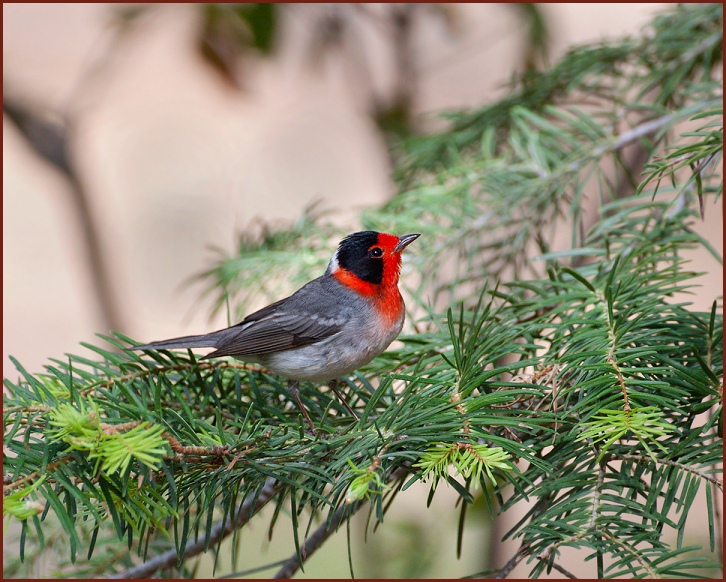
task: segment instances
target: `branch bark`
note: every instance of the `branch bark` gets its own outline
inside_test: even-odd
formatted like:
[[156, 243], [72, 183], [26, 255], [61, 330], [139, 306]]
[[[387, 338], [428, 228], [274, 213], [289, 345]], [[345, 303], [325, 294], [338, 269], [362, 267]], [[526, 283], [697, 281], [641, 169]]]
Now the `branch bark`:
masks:
[[113, 289], [112, 279], [102, 249], [102, 242], [98, 226], [94, 219], [88, 193], [85, 188], [73, 161], [69, 140], [70, 129], [67, 124], [55, 124], [45, 119], [18, 99], [14, 99], [6, 94], [3, 98], [3, 112], [16, 126], [36, 155], [61, 172], [68, 182], [71, 202], [80, 227], [88, 266], [104, 325], [109, 330], [123, 331], [124, 327]]
[[[299, 557], [296, 552], [288, 559], [273, 577], [275, 579], [290, 579], [297, 571], [301, 565], [300, 556], [302, 557], [303, 562], [308, 560], [337, 529], [340, 524], [346, 517], [350, 517], [365, 505], [364, 503], [359, 503], [354, 506], [343, 505], [337, 509], [329, 523], [323, 523], [306, 541], [300, 552]], [[402, 466], [391, 473], [386, 481], [388, 483], [393, 483], [407, 474], [409, 470], [407, 466]]]
[[[335, 532], [342, 521], [347, 517], [351, 516], [366, 504], [360, 503], [356, 506], [343, 505], [336, 510], [330, 524], [324, 523], [309, 537], [300, 552], [303, 561], [307, 560], [314, 552], [318, 550], [327, 539]], [[300, 567], [302, 562], [296, 552], [290, 558], [285, 561], [283, 565], [273, 577], [275, 579], [289, 579], [295, 574]]]
[[491, 579], [505, 579], [527, 554], [527, 546], [522, 545], [512, 557]]
[[[184, 560], [204, 552], [205, 547], [210, 547], [229, 535], [236, 529], [242, 527], [280, 491], [282, 485], [272, 478], [268, 478], [258, 496], [252, 495], [248, 496], [240, 506], [234, 518], [227, 517], [226, 523], [219, 521], [212, 529], [208, 540], [204, 538], [197, 541], [189, 541], [184, 550]], [[110, 578], [123, 579], [147, 578], [161, 569], [173, 567], [177, 562], [179, 558], [176, 550], [170, 550], [140, 565], [114, 575]]]

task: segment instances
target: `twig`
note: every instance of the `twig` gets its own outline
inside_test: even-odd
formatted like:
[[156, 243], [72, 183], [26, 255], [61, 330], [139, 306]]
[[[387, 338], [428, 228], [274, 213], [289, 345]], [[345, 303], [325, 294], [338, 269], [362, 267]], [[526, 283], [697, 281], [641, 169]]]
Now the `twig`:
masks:
[[511, 572], [521, 561], [525, 557], [528, 546], [523, 544], [517, 551], [513, 557], [493, 576], [493, 579], [503, 579], [507, 577]]
[[[268, 478], [259, 495], [250, 494], [240, 506], [234, 518], [228, 516], [227, 521], [221, 520], [213, 527], [208, 538], [203, 538], [195, 542], [189, 541], [184, 549], [183, 558], [187, 559], [203, 552], [206, 547], [211, 547], [230, 534], [236, 529], [246, 524], [250, 518], [269, 502], [280, 490], [282, 485], [273, 478]], [[160, 569], [172, 567], [177, 563], [179, 556], [176, 550], [172, 549], [140, 565], [114, 575], [110, 578], [130, 579], [135, 578], [148, 578]]]
[[558, 564], [554, 562], [552, 564], [552, 568], [559, 571], [567, 577], [571, 579], [577, 579], [577, 577], [564, 568]]
[[[345, 518], [349, 518], [365, 505], [365, 503], [359, 503], [352, 506], [345, 504], [341, 505], [335, 512], [329, 524], [324, 523], [309, 537], [304, 545], [300, 550], [300, 556], [296, 553], [289, 558], [273, 577], [275, 579], [290, 579], [300, 567], [301, 563], [300, 558], [304, 561], [308, 560], [337, 529], [340, 524]], [[399, 468], [392, 472], [386, 480], [387, 483], [394, 482], [408, 472], [408, 468], [404, 466]]]
[[[723, 491], [723, 482], [720, 480], [708, 474], [687, 465], [666, 459], [657, 459], [657, 462], [661, 464], [679, 468], [680, 469], [691, 473], [699, 477], [708, 481]], [[649, 456], [644, 456], [629, 454], [611, 454], [609, 458], [625, 460], [631, 460], [641, 462], [653, 462], [653, 459]]]
[[251, 369], [247, 364], [224, 361], [208, 361], [204, 362], [187, 363], [149, 368], [95, 383], [81, 391], [81, 396], [87, 396], [99, 388], [107, 388], [118, 382], [125, 382], [132, 379], [141, 378], [151, 375], [159, 374], [170, 371], [176, 371], [195, 368], [202, 370], [221, 368], [240, 369], [247, 370]]
[[600, 464], [598, 472], [596, 486], [594, 491], [590, 522], [588, 528], [591, 529], [595, 527], [597, 518], [599, 514], [600, 504], [600, 498], [605, 476], [604, 464]]
[[3, 111], [14, 124], [38, 157], [46, 161], [63, 174], [69, 184], [70, 201], [78, 221], [90, 274], [105, 326], [109, 329], [121, 330], [125, 328], [120, 312], [115, 292], [116, 287], [104, 256], [100, 230], [91, 210], [90, 197], [84, 186], [73, 158], [72, 146], [70, 145], [71, 131], [67, 123], [63, 125], [56, 125], [48, 121], [17, 99], [3, 95]]
[[638, 561], [648, 573], [648, 577], [654, 579], [660, 577], [655, 570], [653, 570], [649, 563], [635, 550], [627, 544], [613, 536], [606, 531], [598, 528], [598, 533], [621, 547]]
[[641, 138], [649, 135], [666, 126], [676, 120], [677, 116], [673, 114], [669, 114], [637, 126], [632, 129], [621, 134], [614, 141], [599, 146], [595, 148], [586, 156], [571, 163], [567, 170], [572, 171], [577, 170], [589, 160], [598, 158], [610, 151], [616, 151], [632, 143]]
[[694, 58], [700, 53], [704, 52], [714, 46], [723, 43], [723, 32], [722, 30], [711, 35], [705, 39], [695, 47], [680, 56], [676, 61], [671, 63], [669, 68], [672, 70]]
[[[578, 533], [561, 540], [549, 546], [537, 554], [535, 558], [539, 560], [548, 560], [552, 553], [561, 546], [570, 544], [585, 537], [589, 533], [595, 531], [600, 531], [596, 525], [596, 521], [601, 503], [600, 496], [605, 474], [604, 469], [604, 465], [601, 464], [599, 468], [596, 488], [593, 497], [590, 523], [587, 528]], [[570, 574], [562, 570], [553, 563], [551, 565], [566, 575]], [[576, 577], [569, 575], [573, 578]]]
[[94, 287], [104, 326], [108, 329], [122, 331], [125, 327], [111, 271], [105, 258], [100, 227], [92, 211], [91, 197], [84, 186], [81, 173], [74, 157], [73, 139], [79, 123], [81, 109], [88, 106], [88, 96], [101, 85], [100, 80], [104, 74], [109, 77], [112, 59], [118, 59], [121, 45], [131, 28], [132, 15], [142, 13], [140, 8], [125, 10], [126, 18], [119, 17], [119, 25], [115, 27], [111, 39], [102, 51], [95, 44], [92, 53], [94, 60], [81, 74], [60, 113], [62, 124], [54, 124], [39, 114], [38, 109], [29, 107], [20, 95], [3, 94], [3, 112], [11, 119], [38, 157], [44, 160], [61, 172], [68, 181], [72, 208], [77, 217], [92, 283]]
[[[617, 336], [615, 328], [615, 324], [610, 317], [610, 308], [605, 308], [604, 313], [610, 343], [606, 360], [612, 365], [623, 395], [624, 403], [623, 408], [629, 423], [630, 420], [631, 410], [628, 396], [627, 389], [621, 369], [618, 365], [615, 356], [617, 340]], [[607, 306], [607, 300], [604, 294], [600, 291], [596, 291], [596, 296], [601, 302]]]
[[548, 560], [551, 554], [563, 545], [565, 546], [583, 538], [592, 531], [589, 528], [576, 534], [570, 536], [552, 544], [537, 554], [535, 558], [539, 560]]
[[174, 437], [165, 431], [161, 435], [169, 444], [175, 455], [171, 457], [164, 457], [174, 459], [178, 457], [188, 455], [200, 456], [211, 455], [221, 457], [225, 455], [229, 449], [229, 445], [220, 446], [218, 445], [214, 445], [210, 448], [199, 446], [184, 446]]
[[[591, 198], [582, 204], [590, 203], [591, 212], [581, 212], [579, 217], [580, 235], [580, 244], [585, 245], [590, 232], [597, 223], [601, 206], [606, 203], [624, 198], [630, 194], [632, 189], [628, 177], [641, 175], [649, 157], [649, 151], [639, 143], [637, 148], [628, 159], [623, 159], [623, 167], [619, 168], [614, 187], [611, 193], [603, 192], [600, 206], [596, 207]], [[577, 255], [572, 258], [572, 268], [580, 267], [591, 261], [593, 257], [586, 255]]]
[[[624, 410], [627, 416], [630, 416], [631, 408], [629, 403], [629, 399], [625, 382], [621, 370], [616, 361], [613, 355], [608, 355], [607, 361], [612, 365], [615, 370], [616, 376], [618, 380], [623, 396], [624, 402]], [[611, 352], [614, 352], [614, 343], [611, 348]]]
[[337, 529], [341, 522], [347, 517], [351, 516], [366, 504], [364, 503], [359, 503], [355, 506], [343, 505], [336, 510], [329, 524], [324, 523], [309, 537], [304, 545], [300, 550], [300, 556], [296, 553], [284, 562], [282, 567], [277, 571], [273, 577], [275, 579], [287, 579], [291, 578], [301, 565], [300, 557], [304, 561], [308, 559]]
[[[39, 472], [37, 471], [16, 480], [3, 485], [3, 494], [6, 494], [37, 478]], [[73, 455], [69, 455], [47, 465], [43, 474], [47, 474], [62, 464], [73, 460]]]

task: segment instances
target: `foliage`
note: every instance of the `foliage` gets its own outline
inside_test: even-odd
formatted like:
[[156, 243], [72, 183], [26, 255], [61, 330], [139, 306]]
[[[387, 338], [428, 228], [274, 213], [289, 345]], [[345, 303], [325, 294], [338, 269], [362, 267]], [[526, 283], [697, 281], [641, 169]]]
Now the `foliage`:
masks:
[[[533, 577], [563, 566], [556, 561], [563, 547], [585, 548], [597, 577], [683, 577], [714, 564], [683, 540], [687, 518], [699, 512], [708, 515], [710, 552], [721, 544], [713, 493], [721, 492], [723, 316], [718, 299], [709, 312], [696, 311], [683, 297], [696, 291], [698, 274], [688, 271], [683, 252], [707, 244], [693, 231], [697, 220], [722, 194], [721, 30], [721, 5], [686, 5], [657, 17], [641, 38], [573, 50], [553, 68], [521, 79], [509, 98], [476, 112], [451, 116], [452, 130], [410, 143], [399, 167], [403, 191], [384, 207], [363, 214], [364, 227], [424, 234], [403, 272], [413, 330], [400, 343], [347, 380], [349, 401], [360, 417], [355, 422], [327, 388], [303, 384], [302, 397], [321, 434], [311, 437], [282, 380], [259, 368], [224, 359], [208, 361], [189, 353], [127, 351], [136, 341], [118, 334], [103, 338], [112, 348], [85, 344], [96, 356], [51, 360], [44, 374], [29, 374], [18, 361], [19, 380], [4, 379], [5, 498], [9, 516], [22, 521], [21, 553], [49, 548], [54, 519], [69, 543], [71, 561], [83, 551], [90, 559], [62, 568], [58, 575], [115, 574], [170, 549], [183, 575], [185, 550], [196, 539], [207, 550], [219, 550], [214, 528], [234, 523], [233, 536], [265, 502], [275, 506], [270, 532], [283, 510], [291, 515], [298, 562], [307, 554], [314, 522], [322, 517], [322, 540], [355, 512], [366, 507], [371, 521], [380, 522], [398, 494], [428, 476], [433, 496], [445, 480], [470, 505], [481, 488], [492, 513], [505, 512], [526, 501], [533, 502], [525, 517], [506, 534], [522, 543], [507, 568], [526, 561]], [[222, 258], [206, 275], [218, 306], [252, 300], [245, 291], [274, 270], [281, 280], [318, 275], [337, 238], [323, 217], [310, 213], [287, 229], [266, 230], [259, 240], [242, 239], [237, 256]], [[636, 144], [647, 156], [644, 171], [631, 167], [622, 150]], [[93, 553], [100, 546], [116, 549], [115, 561]], [[693, 505], [700, 488], [706, 491], [705, 508]], [[678, 532], [675, 547], [666, 542], [667, 530]]]

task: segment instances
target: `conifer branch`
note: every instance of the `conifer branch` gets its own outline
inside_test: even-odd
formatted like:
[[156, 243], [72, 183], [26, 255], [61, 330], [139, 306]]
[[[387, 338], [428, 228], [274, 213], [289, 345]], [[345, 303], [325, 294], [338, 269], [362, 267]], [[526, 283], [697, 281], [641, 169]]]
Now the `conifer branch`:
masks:
[[[292, 578], [302, 564], [309, 559], [338, 528], [343, 521], [350, 518], [367, 504], [363, 501], [359, 501], [353, 504], [342, 505], [334, 512], [332, 517], [322, 524], [306, 539], [305, 543], [300, 549], [300, 554], [296, 553], [286, 560], [272, 578], [277, 579], [287, 579]], [[392, 472], [386, 479], [386, 483], [392, 483], [402, 478], [408, 473], [409, 469], [404, 466]]]
[[661, 577], [657, 573], [643, 557], [639, 552], [635, 550], [628, 544], [627, 544], [613, 536], [602, 528], [598, 528], [598, 533], [602, 536], [618, 546], [626, 553], [633, 557], [647, 573], [647, 578], [656, 579]]
[[498, 570], [496, 574], [491, 578], [495, 579], [506, 579], [512, 571], [527, 555], [527, 545], [523, 544], [512, 557], [507, 562], [503, 567]]
[[[569, 578], [575, 570], [555, 563], [557, 549], [569, 545], [597, 556], [598, 575], [691, 577], [711, 546], [713, 561], [720, 560], [720, 516], [714, 491], [722, 491], [723, 314], [718, 301], [705, 313], [677, 298], [700, 283], [683, 256], [699, 246], [718, 255], [694, 227], [708, 201], [722, 198], [722, 48], [722, 6], [680, 5], [657, 17], [640, 37], [571, 51], [556, 67], [524, 79], [506, 99], [475, 112], [454, 114], [448, 132], [412, 139], [396, 169], [405, 176], [400, 193], [382, 208], [363, 213], [363, 227], [388, 232], [421, 232], [426, 243], [405, 259], [402, 276], [413, 333], [346, 380], [351, 415], [326, 386], [301, 383], [301, 397], [320, 431], [310, 437], [282, 379], [254, 365], [202, 360], [187, 352], [132, 352], [135, 341], [117, 334], [105, 339], [113, 348], [84, 344], [96, 354], [50, 361], [44, 373], [31, 374], [17, 361], [18, 380], [4, 379], [5, 511], [22, 526], [20, 572], [28, 572], [29, 557], [51, 550], [67, 561], [62, 574], [138, 576], [176, 568], [245, 525], [258, 509], [273, 500], [270, 535], [276, 523], [290, 521], [300, 554], [287, 559], [277, 576], [290, 576], [367, 500], [375, 527], [410, 483], [431, 479], [431, 498], [443, 487], [452, 487], [463, 505], [483, 497], [493, 513], [534, 501], [534, 506], [505, 536], [522, 540], [519, 550], [494, 577], [504, 578], [525, 561], [535, 577], [552, 568]], [[312, 210], [288, 227], [262, 227], [257, 238], [245, 233], [234, 256], [224, 257], [206, 273], [218, 306], [227, 298], [241, 310], [255, 292], [282, 295], [278, 282], [297, 284], [320, 274], [341, 228]], [[688, 521], [707, 512], [709, 527], [704, 549], [668, 542], [663, 530], [683, 532]], [[328, 519], [300, 544], [300, 515]], [[629, 164], [625, 145], [641, 143], [643, 159]], [[702, 485], [708, 487], [706, 509], [694, 501]], [[556, 235], [570, 228], [569, 245]], [[97, 555], [102, 544], [115, 559]], [[135, 567], [136, 556], [155, 556]], [[405, 470], [411, 477], [391, 484]], [[462, 510], [459, 533], [467, 531]]]
[[[14, 481], [9, 481], [3, 485], [3, 494], [5, 495], [16, 489], [17, 489], [33, 482], [41, 476], [38, 472], [33, 472]], [[44, 473], [50, 472], [54, 470], [62, 464], [67, 463], [73, 460], [72, 455], [68, 455], [57, 460], [49, 464], [45, 469]]]
[[304, 544], [300, 549], [300, 556], [296, 553], [286, 560], [278, 571], [273, 576], [274, 579], [289, 579], [299, 570], [302, 564], [309, 559], [338, 528], [345, 518], [349, 518], [366, 504], [362, 502], [359, 502], [353, 506], [343, 505], [337, 509], [330, 520], [320, 525], [307, 539]]
[[[707, 473], [691, 466], [666, 459], [658, 458], [655, 463], [678, 468], [682, 470], [693, 474], [711, 483], [723, 492], [723, 481], [710, 475]], [[611, 454], [609, 458], [627, 460], [632, 460], [638, 462], [649, 463], [653, 462], [653, 458], [649, 456], [636, 455], [630, 454]]]
[[185, 560], [200, 554], [208, 547], [213, 547], [235, 530], [243, 526], [270, 501], [281, 490], [281, 484], [272, 479], [268, 479], [259, 493], [249, 495], [243, 502], [233, 516], [228, 516], [214, 525], [209, 536], [195, 542], [191, 541], [187, 543], [181, 555], [177, 554], [176, 550], [170, 550], [144, 563], [120, 573], [114, 574], [109, 578], [124, 578], [128, 579], [149, 578], [158, 571], [174, 567], [181, 559]]

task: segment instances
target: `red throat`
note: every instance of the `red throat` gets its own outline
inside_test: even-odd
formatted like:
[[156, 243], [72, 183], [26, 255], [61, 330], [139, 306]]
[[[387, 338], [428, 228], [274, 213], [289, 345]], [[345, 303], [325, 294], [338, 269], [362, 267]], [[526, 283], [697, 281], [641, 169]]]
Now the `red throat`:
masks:
[[342, 268], [340, 268], [332, 274], [339, 282], [363, 296], [369, 299], [375, 308], [379, 313], [383, 322], [387, 325], [393, 325], [400, 319], [404, 306], [403, 301], [397, 286], [397, 274], [392, 283], [386, 283], [386, 275], [384, 269], [384, 281], [380, 284], [375, 284], [364, 281], [351, 272]]

